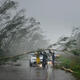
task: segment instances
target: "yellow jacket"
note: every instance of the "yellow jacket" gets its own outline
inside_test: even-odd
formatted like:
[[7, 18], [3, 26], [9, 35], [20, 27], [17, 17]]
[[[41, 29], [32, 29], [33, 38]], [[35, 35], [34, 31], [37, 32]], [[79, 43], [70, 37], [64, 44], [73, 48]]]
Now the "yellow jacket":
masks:
[[37, 64], [41, 63], [40, 62], [40, 58], [38, 56], [36, 59]]

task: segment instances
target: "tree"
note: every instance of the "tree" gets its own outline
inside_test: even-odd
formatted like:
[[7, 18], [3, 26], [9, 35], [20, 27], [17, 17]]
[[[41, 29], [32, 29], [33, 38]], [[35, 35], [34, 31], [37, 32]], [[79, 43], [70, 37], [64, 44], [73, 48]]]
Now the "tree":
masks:
[[40, 22], [38, 22], [32, 17], [27, 17], [27, 19], [24, 13], [24, 10], [23, 9], [19, 11], [16, 12], [17, 8], [17, 3], [13, 1], [9, 0], [6, 0], [0, 7], [0, 54], [1, 52], [4, 53], [9, 53], [10, 50], [13, 45], [15, 48], [15, 45], [20, 43], [21, 39], [22, 40], [25, 36], [27, 40], [32, 37], [33, 33], [34, 33], [41, 28], [39, 26]]
[[59, 45], [61, 46], [59, 47], [63, 47], [63, 50], [67, 50], [71, 51], [74, 50], [78, 50], [79, 53], [80, 45], [80, 28], [78, 27], [74, 27], [72, 31], [72, 33], [70, 37], [65, 37], [67, 36], [61, 37], [60, 37], [58, 41], [56, 41], [58, 42], [54, 44]]

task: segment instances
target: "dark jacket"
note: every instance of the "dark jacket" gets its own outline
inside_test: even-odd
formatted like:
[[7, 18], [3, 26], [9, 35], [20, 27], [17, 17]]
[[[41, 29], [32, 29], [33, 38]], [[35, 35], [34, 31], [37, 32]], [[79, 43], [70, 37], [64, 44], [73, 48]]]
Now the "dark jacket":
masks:
[[56, 53], [52, 53], [52, 61], [54, 64], [55, 56], [54, 54]]
[[47, 62], [47, 54], [45, 52], [43, 55], [43, 62]]

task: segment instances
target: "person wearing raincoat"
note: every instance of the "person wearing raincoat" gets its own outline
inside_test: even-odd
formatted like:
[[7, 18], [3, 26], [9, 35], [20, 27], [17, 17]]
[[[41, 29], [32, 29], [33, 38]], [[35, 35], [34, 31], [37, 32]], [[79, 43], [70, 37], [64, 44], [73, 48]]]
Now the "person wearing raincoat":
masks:
[[40, 58], [38, 53], [37, 51], [36, 58], [36, 63], [39, 64], [40, 62]]

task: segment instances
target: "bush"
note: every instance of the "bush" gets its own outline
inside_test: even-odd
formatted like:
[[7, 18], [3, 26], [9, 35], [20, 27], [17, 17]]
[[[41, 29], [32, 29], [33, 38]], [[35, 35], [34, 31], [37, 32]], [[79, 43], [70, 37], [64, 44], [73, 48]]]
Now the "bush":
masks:
[[[61, 61], [61, 63], [59, 67], [60, 68], [64, 66], [66, 68], [68, 68], [74, 71], [73, 75], [79, 79], [80, 79], [80, 62], [79, 63], [78, 60], [74, 60], [76, 59], [73, 60], [69, 58], [67, 58], [63, 56], [62, 56], [57, 60], [60, 61]], [[79, 62], [80, 60], [79, 58]], [[77, 59], [78, 59], [78, 58], [77, 57]]]
[[79, 49], [75, 49], [70, 51], [75, 55], [80, 56], [80, 50]]
[[59, 60], [61, 62], [60, 66], [65, 66], [63, 67], [69, 68], [70, 67], [70, 63], [71, 63], [70, 59], [68, 59], [64, 57], [60, 57]]

